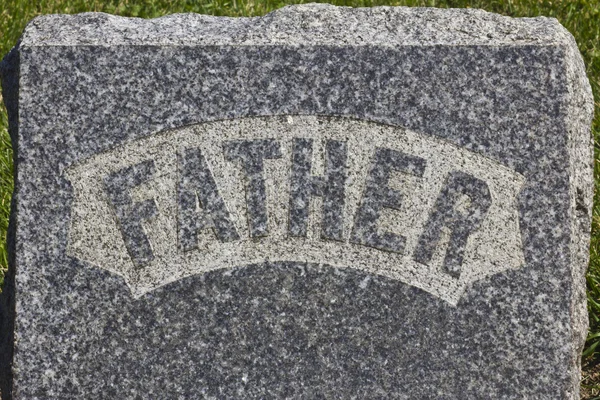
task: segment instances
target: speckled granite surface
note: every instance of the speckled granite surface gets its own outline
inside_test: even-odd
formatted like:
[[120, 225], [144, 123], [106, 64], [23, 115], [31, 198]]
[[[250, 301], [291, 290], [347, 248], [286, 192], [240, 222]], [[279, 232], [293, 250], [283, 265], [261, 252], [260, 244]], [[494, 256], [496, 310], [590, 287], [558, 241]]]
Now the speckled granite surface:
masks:
[[180, 14], [153, 20], [126, 19], [100, 14], [38, 17], [29, 24], [20, 43], [2, 62], [2, 84], [16, 156], [16, 185], [10, 234], [11, 268], [2, 297], [1, 390], [6, 399], [368, 398], [427, 399], [578, 399], [579, 356], [587, 328], [584, 274], [587, 265], [592, 194], [591, 91], [572, 36], [553, 19], [512, 19], [479, 11], [393, 8], [354, 9], [307, 5], [284, 8], [261, 18], [237, 19]]

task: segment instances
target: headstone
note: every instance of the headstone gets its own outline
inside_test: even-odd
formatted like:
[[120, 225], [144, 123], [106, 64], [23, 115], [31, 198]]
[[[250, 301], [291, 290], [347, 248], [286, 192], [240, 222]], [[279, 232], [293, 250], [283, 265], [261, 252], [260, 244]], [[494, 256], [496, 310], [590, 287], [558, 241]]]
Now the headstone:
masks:
[[94, 14], [41, 16], [29, 23], [20, 42], [3, 63], [3, 89], [16, 156], [16, 185], [10, 238], [11, 267], [3, 294], [2, 391], [8, 399], [375, 398], [430, 399], [578, 399], [579, 359], [587, 328], [584, 275], [587, 266], [593, 179], [590, 127], [594, 102], [574, 38], [554, 18], [514, 19], [480, 11], [397, 8], [352, 9], [321, 5], [285, 7], [262, 18], [222, 18], [188, 14], [145, 20]]

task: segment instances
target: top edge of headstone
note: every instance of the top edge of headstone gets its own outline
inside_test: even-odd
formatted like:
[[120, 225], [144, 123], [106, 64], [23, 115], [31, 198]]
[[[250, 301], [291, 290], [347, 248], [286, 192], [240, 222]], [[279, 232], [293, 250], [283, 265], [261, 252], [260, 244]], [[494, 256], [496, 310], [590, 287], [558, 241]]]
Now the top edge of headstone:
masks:
[[173, 14], [153, 19], [129, 18], [100, 13], [85, 13], [73, 15], [46, 15], [35, 18], [27, 25], [21, 41], [21, 47], [52, 46], [117, 46], [121, 45], [138, 46], [146, 45], [167, 46], [246, 45], [337, 45], [360, 46], [369, 45], [388, 46], [429, 45], [551, 45], [573, 43], [569, 33], [553, 18], [512, 18], [476, 9], [453, 9], [394, 7], [355, 8], [347, 7], [338, 7], [327, 4], [289, 5], [261, 17], [219, 17], [197, 14]]

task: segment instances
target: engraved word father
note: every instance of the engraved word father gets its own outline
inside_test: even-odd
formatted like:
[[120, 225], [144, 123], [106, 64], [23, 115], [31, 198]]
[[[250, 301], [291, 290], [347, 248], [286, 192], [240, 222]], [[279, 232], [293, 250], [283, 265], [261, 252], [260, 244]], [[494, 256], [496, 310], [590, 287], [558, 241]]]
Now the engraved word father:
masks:
[[524, 177], [496, 162], [443, 141], [395, 127], [344, 118], [308, 116], [280, 116], [212, 122], [163, 132], [96, 156], [66, 170], [75, 191], [68, 254], [123, 276], [135, 297], [183, 277], [219, 268], [229, 268], [268, 261], [302, 261], [363, 270], [393, 278], [417, 287], [456, 305], [467, 286], [472, 282], [524, 264], [516, 201]]

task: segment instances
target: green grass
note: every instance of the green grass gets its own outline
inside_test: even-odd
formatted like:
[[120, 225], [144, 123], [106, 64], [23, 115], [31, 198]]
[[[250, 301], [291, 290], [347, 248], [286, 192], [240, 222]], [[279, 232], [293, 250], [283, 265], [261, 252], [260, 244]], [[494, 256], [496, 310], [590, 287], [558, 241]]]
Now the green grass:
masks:
[[[287, 4], [298, 3], [303, 1], [282, 1], [222, 0], [212, 1], [152, 0], [130, 1], [43, 0], [38, 2], [26, 0], [0, 0], [0, 55], [6, 54], [16, 42], [28, 21], [37, 15], [52, 13], [75, 13], [87, 11], [99, 11], [122, 15], [148, 18], [160, 16], [168, 13], [191, 12], [217, 15], [240, 16], [254, 16], [261, 15]], [[600, 188], [600, 172], [598, 139], [600, 139], [600, 23], [600, 0], [559, 1], [535, 0], [482, 0], [478, 1], [450, 0], [446, 1], [424, 0], [384, 1], [355, 0], [351, 1], [330, 1], [335, 5], [362, 6], [393, 5], [481, 8], [485, 10], [515, 17], [544, 15], [557, 18], [575, 37], [585, 60], [596, 101], [596, 114], [593, 130], [596, 141], [596, 160], [595, 164], [596, 188]], [[588, 398], [595, 398], [600, 391], [600, 373], [596, 373], [600, 356], [600, 200], [600, 190], [596, 190], [593, 220], [590, 269], [587, 276], [590, 325], [590, 330], [584, 354], [584, 363], [587, 376], [585, 384]], [[0, 236], [6, 233], [12, 187], [12, 155], [7, 130], [6, 109], [2, 106], [0, 110]], [[7, 260], [5, 243], [2, 239], [0, 243], [0, 266], [6, 267]]]

